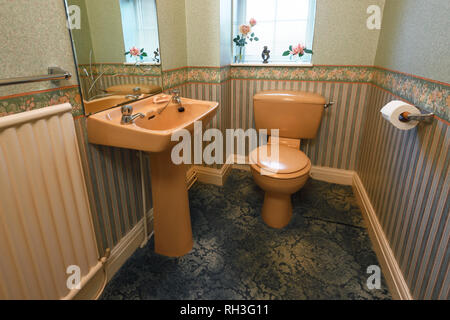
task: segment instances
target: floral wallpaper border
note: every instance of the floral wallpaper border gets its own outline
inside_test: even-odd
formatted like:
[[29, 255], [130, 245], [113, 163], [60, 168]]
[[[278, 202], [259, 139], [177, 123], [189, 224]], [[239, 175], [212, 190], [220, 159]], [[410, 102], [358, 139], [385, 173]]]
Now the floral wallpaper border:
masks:
[[188, 67], [188, 72], [187, 70], [188, 76], [188, 82], [201, 83], [220, 83], [221, 81], [221, 68], [210, 68], [192, 67]]
[[181, 68], [179, 69], [170, 70], [164, 71], [162, 72], [163, 86], [165, 90], [179, 86], [180, 86], [188, 82], [188, 69], [186, 68]]
[[[231, 79], [313, 81], [371, 83], [429, 112], [433, 112], [440, 118], [446, 121], [450, 121], [450, 84], [437, 82], [406, 74], [376, 67], [359, 66], [316, 66], [309, 68], [287, 67], [269, 67], [231, 66], [207, 68], [203, 67], [187, 67], [161, 72], [160, 66], [151, 66], [152, 70], [140, 75], [156, 75], [159, 71], [163, 80], [164, 88], [168, 89], [188, 83], [203, 83], [218, 84]], [[70, 102], [74, 107], [74, 116], [83, 114], [78, 86], [73, 87], [57, 88], [40, 92], [32, 92], [16, 97], [4, 99], [0, 98], [0, 116], [29, 110], [66, 102]], [[106, 74], [122, 74], [128, 72], [132, 75], [137, 70], [141, 70], [141, 67], [113, 64], [102, 66]]]
[[[95, 76], [104, 72], [105, 75], [116, 75], [139, 76], [149, 76], [160, 77], [162, 74], [162, 70], [160, 65], [140, 65], [124, 64], [102, 63], [97, 63], [92, 65], [92, 72]], [[84, 74], [83, 68], [86, 68], [90, 73], [90, 66], [86, 64], [78, 66], [78, 70], [80, 75]]]
[[0, 117], [50, 106], [69, 102], [73, 107], [72, 112], [73, 116], [78, 116], [83, 115], [83, 110], [81, 102], [81, 98], [78, 86], [68, 87], [58, 88], [42, 91], [29, 92], [19, 96], [11, 97], [0, 97]]
[[164, 88], [167, 89], [171, 88], [187, 83], [198, 83], [219, 84], [230, 79], [230, 66], [226, 66], [224, 67], [185, 67], [171, 70], [163, 71], [163, 78]]
[[274, 80], [284, 80], [307, 81], [322, 81], [345, 82], [354, 82], [367, 83], [372, 81], [373, 75], [373, 67], [359, 66], [333, 66], [293, 67], [280, 67], [240, 66], [231, 66], [231, 79]]
[[365, 83], [372, 83], [429, 112], [433, 112], [439, 117], [447, 121], [450, 119], [450, 85], [398, 72], [370, 66], [315, 66], [307, 68], [291, 67], [227, 66], [221, 68], [187, 67], [163, 72], [164, 83], [165, 89], [188, 83], [202, 83], [219, 84], [230, 79], [259, 80], [319, 81]]
[[393, 71], [377, 68], [375, 68], [373, 72], [373, 84], [394, 94], [424, 110], [435, 113], [438, 117], [448, 121], [450, 120], [450, 85], [432, 81]]
[[367, 83], [372, 81], [374, 67], [344, 66], [317, 66], [305, 68], [303, 67], [272, 67], [236, 66], [225, 66], [223, 67], [187, 67], [165, 71], [163, 71], [163, 76], [167, 77], [169, 85], [181, 83], [185, 81], [197, 83], [220, 83], [230, 79], [269, 80], [285, 80], [308, 81], [358, 82]]
[[220, 78], [221, 82], [223, 82], [231, 79], [231, 66], [225, 66], [220, 68]]

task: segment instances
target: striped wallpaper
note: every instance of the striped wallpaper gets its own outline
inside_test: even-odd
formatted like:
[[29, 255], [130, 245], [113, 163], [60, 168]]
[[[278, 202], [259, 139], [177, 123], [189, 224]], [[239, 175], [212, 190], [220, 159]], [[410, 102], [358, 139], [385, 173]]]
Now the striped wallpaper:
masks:
[[381, 224], [414, 298], [419, 299], [449, 299], [450, 280], [449, 275], [449, 239], [450, 235], [449, 216], [449, 195], [450, 179], [449, 174], [450, 152], [450, 127], [442, 121], [436, 120], [430, 125], [420, 125], [416, 129], [408, 131], [397, 130], [380, 116], [380, 109], [387, 103], [398, 98], [379, 88], [373, 86], [370, 90], [370, 102], [367, 106], [367, 112], [364, 122], [360, 155], [357, 171], [368, 193]]
[[[219, 109], [214, 117], [204, 129], [212, 128], [216, 128], [220, 130], [224, 136], [226, 128], [231, 128], [230, 113], [230, 108], [231, 92], [230, 81], [223, 81], [225, 82], [211, 84], [199, 83], [187, 83], [180, 87], [182, 96], [193, 99], [205, 100], [210, 101], [215, 101], [219, 102]], [[216, 164], [210, 165], [202, 164], [206, 166], [216, 168], [221, 168], [223, 164]], [[226, 162], [225, 148], [225, 144], [223, 149], [224, 157], [223, 162]], [[208, 145], [210, 143], [204, 143], [204, 146]]]
[[[88, 190], [95, 229], [100, 252], [104, 254], [106, 247], [111, 249], [143, 218], [143, 207], [141, 188], [139, 151], [89, 144], [87, 140], [86, 118], [82, 116], [75, 119], [75, 124], [83, 167]], [[151, 207], [151, 187], [148, 157], [144, 157], [144, 173], [147, 195], [146, 202], [148, 211]]]
[[321, 94], [329, 101], [335, 101], [334, 105], [326, 111], [316, 139], [302, 141], [302, 149], [310, 158], [313, 165], [352, 170], [356, 169], [357, 154], [360, 143], [360, 136], [367, 100], [367, 92], [370, 85], [362, 83], [326, 82], [271, 80], [231, 80], [231, 113], [228, 117], [231, 117], [232, 128], [254, 128], [253, 104], [253, 94], [263, 90], [303, 90]]
[[213, 84], [191, 83], [186, 84], [186, 97], [193, 99], [206, 100], [211, 101], [215, 101], [219, 102], [219, 109], [216, 115], [212, 120], [209, 126], [213, 128], [217, 128], [221, 130], [225, 129], [230, 128], [229, 113], [230, 115], [230, 83], [231, 82], [227, 81], [220, 84]]

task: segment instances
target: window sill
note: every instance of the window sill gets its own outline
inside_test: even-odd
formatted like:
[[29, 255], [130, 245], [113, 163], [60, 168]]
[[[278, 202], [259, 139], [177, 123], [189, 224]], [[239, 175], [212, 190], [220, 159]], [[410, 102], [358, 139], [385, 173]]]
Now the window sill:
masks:
[[306, 63], [286, 62], [272, 63], [270, 62], [266, 64], [261, 62], [244, 62], [242, 63], [232, 63], [231, 66], [234, 67], [240, 67], [238, 66], [245, 67], [302, 67], [309, 68], [313, 67], [313, 63]]

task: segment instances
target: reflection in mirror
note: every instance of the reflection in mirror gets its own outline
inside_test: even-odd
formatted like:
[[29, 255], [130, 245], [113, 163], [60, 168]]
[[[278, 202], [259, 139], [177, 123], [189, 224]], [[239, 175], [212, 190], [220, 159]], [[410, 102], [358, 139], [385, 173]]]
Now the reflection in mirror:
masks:
[[[144, 0], [120, 0], [120, 7], [122, 18], [122, 25], [125, 48], [128, 50], [126, 56], [127, 62], [131, 63], [136, 62], [153, 62], [158, 63], [160, 62], [159, 53], [159, 41], [156, 8], [156, 4], [155, 0], [148, 1]], [[134, 50], [136, 54], [133, 56], [133, 49], [137, 49], [139, 50]]]
[[70, 26], [77, 63], [77, 68], [83, 99], [85, 114], [91, 114], [132, 101], [144, 98], [162, 91], [162, 85], [156, 4], [156, 0], [66, 0]]

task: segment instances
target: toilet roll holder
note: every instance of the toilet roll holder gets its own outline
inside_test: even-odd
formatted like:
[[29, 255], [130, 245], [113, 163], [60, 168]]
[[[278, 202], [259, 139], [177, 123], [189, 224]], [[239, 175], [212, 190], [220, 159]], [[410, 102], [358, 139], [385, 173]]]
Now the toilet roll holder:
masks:
[[434, 113], [422, 114], [412, 114], [408, 112], [403, 112], [401, 115], [400, 113], [399, 120], [402, 122], [419, 121], [427, 123], [431, 123], [434, 118]]

